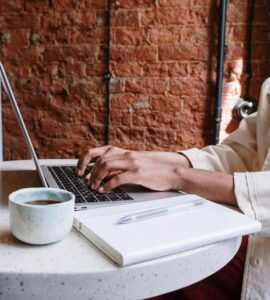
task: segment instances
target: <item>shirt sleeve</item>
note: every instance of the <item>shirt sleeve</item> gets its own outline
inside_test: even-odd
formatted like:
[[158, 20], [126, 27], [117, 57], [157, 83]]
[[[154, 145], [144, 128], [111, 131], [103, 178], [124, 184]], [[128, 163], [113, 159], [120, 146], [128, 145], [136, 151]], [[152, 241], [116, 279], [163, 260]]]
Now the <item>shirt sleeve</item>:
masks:
[[238, 206], [244, 214], [261, 222], [262, 225], [262, 229], [258, 235], [270, 236], [270, 171], [251, 172], [247, 172], [246, 164], [248, 165], [242, 157], [237, 154], [237, 152], [228, 145], [219, 145], [217, 146], [210, 146], [201, 150], [197, 149], [192, 149], [185, 151], [181, 151], [180, 153], [186, 156], [190, 161], [193, 167], [199, 169], [203, 169], [224, 172], [230, 172], [234, 177], [234, 190]]
[[187, 157], [194, 168], [210, 170], [229, 173], [249, 171], [258, 170], [259, 166], [258, 160], [256, 140], [256, 125], [257, 113], [255, 113], [242, 120], [238, 129], [232, 133], [229, 137], [224, 140], [222, 144], [209, 146], [199, 149], [195, 148], [179, 152]]
[[239, 208], [247, 215], [258, 220], [262, 223], [262, 229], [260, 235], [270, 236], [270, 151], [266, 140], [269, 135], [270, 89], [270, 78], [264, 82], [261, 91], [258, 112], [251, 115], [242, 120], [238, 129], [227, 137], [222, 144], [218, 145], [210, 146], [200, 149], [192, 149], [178, 152], [187, 157], [194, 168], [210, 170], [233, 174], [234, 178], [234, 188], [237, 201]]

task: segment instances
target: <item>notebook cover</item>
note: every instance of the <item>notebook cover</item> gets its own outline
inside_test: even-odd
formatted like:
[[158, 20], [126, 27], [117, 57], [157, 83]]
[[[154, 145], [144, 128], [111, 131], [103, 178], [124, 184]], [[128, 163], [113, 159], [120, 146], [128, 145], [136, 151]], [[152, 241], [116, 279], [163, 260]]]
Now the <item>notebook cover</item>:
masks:
[[257, 232], [261, 229], [261, 223], [246, 216], [241, 213], [210, 201], [204, 200], [206, 204], [181, 212], [171, 213], [141, 221], [125, 224], [117, 224], [117, 220], [126, 215], [154, 207], [160, 207], [179, 204], [179, 201], [185, 202], [200, 198], [195, 195], [187, 195], [183, 200], [183, 196], [153, 201], [149, 203], [141, 203], [131, 204], [114, 207], [101, 208], [75, 213], [74, 226], [88, 238], [92, 242], [119, 265], [124, 266], [157, 258], [183, 251], [192, 249], [228, 239]]

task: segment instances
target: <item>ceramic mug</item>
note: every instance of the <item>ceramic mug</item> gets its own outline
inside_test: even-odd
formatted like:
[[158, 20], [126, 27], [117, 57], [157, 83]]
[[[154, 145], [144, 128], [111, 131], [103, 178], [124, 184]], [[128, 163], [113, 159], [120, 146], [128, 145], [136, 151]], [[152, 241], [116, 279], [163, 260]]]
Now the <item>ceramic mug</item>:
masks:
[[9, 212], [11, 232], [18, 239], [27, 243], [40, 245], [52, 243], [61, 240], [68, 234], [72, 227], [75, 198], [74, 194], [67, 191], [55, 188], [25, 188], [15, 191], [9, 195]]

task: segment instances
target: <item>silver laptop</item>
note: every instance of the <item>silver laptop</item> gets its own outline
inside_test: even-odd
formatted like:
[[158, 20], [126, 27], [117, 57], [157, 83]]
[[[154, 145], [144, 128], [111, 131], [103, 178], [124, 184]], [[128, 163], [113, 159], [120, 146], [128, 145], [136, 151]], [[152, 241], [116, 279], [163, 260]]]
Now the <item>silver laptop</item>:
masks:
[[[140, 201], [146, 201], [178, 196], [180, 196], [179, 192], [154, 192], [142, 187], [130, 185], [126, 185], [103, 194], [91, 190], [87, 187], [83, 178], [80, 178], [75, 175], [75, 165], [63, 165], [65, 166], [57, 165], [40, 165], [29, 135], [25, 125], [14, 95], [2, 64], [0, 62], [0, 79], [8, 96], [20, 128], [28, 148], [34, 161], [39, 176], [43, 185], [49, 187], [55, 187], [67, 190], [73, 192], [75, 195], [76, 200], [75, 206], [75, 210], [81, 210], [99, 206], [100, 207], [123, 204], [134, 203]], [[86, 170], [89, 172], [91, 168], [91, 163]]]

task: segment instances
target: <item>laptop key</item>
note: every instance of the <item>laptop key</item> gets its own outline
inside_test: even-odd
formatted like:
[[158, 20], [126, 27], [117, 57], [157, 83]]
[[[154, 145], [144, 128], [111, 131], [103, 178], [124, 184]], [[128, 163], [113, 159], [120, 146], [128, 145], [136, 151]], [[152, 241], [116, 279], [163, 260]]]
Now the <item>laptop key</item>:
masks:
[[133, 198], [127, 194], [120, 197], [122, 198], [120, 199], [125, 200], [133, 200]]
[[110, 199], [107, 199], [109, 198], [104, 195], [100, 194], [101, 195], [97, 195], [96, 198], [100, 201], [110, 201]]
[[92, 195], [89, 195], [85, 197], [86, 202], [90, 202], [88, 203], [94, 202], [98, 202], [98, 199], [96, 198]]
[[86, 202], [83, 198], [79, 197], [76, 197], [76, 203], [86, 203]]

